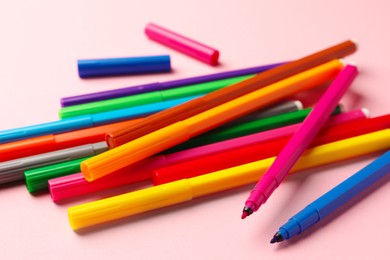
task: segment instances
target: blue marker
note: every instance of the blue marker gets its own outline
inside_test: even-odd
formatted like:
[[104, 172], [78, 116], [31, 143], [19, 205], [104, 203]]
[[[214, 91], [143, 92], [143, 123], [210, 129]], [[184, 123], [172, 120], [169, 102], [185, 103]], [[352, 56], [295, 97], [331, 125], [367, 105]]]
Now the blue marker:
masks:
[[198, 97], [197, 95], [192, 97], [188, 97], [150, 104], [134, 107], [116, 110], [107, 112], [85, 115], [56, 121], [47, 123], [24, 127], [8, 130], [0, 131], [0, 144], [3, 143], [49, 134], [53, 134], [71, 131], [95, 126], [117, 122], [145, 116], [170, 108]]
[[325, 217], [340, 207], [345, 203], [380, 179], [382, 177], [390, 173], [390, 150], [383, 155], [364, 168], [335, 187], [310, 204], [296, 215], [289, 219], [287, 223], [280, 227], [278, 232], [277, 232], [269, 243], [281, 242], [301, 233], [318, 222]]

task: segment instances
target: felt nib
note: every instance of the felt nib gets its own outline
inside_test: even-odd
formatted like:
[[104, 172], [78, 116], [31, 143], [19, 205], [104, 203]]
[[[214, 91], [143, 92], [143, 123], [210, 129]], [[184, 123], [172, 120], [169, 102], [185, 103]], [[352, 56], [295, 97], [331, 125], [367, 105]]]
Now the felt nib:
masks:
[[282, 236], [278, 231], [273, 237], [270, 242], [272, 244], [278, 242], [280, 242], [284, 240]]
[[242, 212], [241, 219], [245, 219], [245, 218], [253, 213], [253, 210], [252, 209], [248, 207], [244, 207], [243, 211]]

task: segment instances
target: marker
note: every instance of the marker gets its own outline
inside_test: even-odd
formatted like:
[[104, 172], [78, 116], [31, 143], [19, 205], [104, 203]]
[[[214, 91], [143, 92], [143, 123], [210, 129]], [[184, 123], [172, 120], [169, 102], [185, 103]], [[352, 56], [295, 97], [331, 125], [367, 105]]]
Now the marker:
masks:
[[[48, 181], [51, 195], [54, 202], [76, 197], [96, 192], [151, 179], [153, 175], [154, 170], [185, 162], [202, 158], [226, 151], [237, 149], [251, 145], [271, 142], [286, 137], [291, 136], [299, 126], [299, 124], [289, 126], [280, 128], [238, 138], [186, 150], [170, 154], [159, 155], [148, 158], [134, 165], [123, 168], [110, 175], [92, 182], [88, 182], [79, 171], [74, 171], [72, 175], [52, 179]], [[328, 122], [326, 129], [335, 126], [344, 124], [355, 121], [361, 121], [369, 114], [363, 109], [333, 116]], [[390, 115], [387, 115], [387, 122], [390, 122]], [[386, 128], [383, 124], [376, 126]], [[370, 125], [377, 125], [370, 121]], [[354, 129], [359, 127], [355, 125]]]
[[[199, 146], [222, 141], [234, 138], [259, 132], [277, 128], [296, 123], [302, 122], [312, 110], [312, 108], [308, 108], [299, 111], [295, 111], [282, 114], [271, 117], [263, 118], [249, 122], [233, 126], [226, 128], [224, 125], [213, 130], [205, 133], [197, 137], [191, 139], [181, 144], [177, 145], [170, 149], [163, 152], [166, 153], [170, 153], [179, 151]], [[341, 113], [341, 107], [338, 105], [332, 114], [335, 115]]]
[[189, 38], [157, 25], [152, 23], [148, 23], [145, 29], [145, 34], [151, 39], [192, 57], [213, 66], [218, 64], [219, 51], [211, 47], [205, 45]]
[[385, 176], [390, 173], [390, 151], [387, 152], [375, 160], [367, 166], [344, 181], [307, 206], [301, 211], [288, 220], [288, 222], [281, 226], [270, 242], [271, 243], [281, 242], [282, 241], [287, 240], [303, 232], [320, 221], [352, 199], [360, 193], [378, 181]]
[[262, 204], [265, 203], [272, 193], [280, 184], [286, 176], [300, 156], [308, 146], [325, 123], [331, 113], [344, 94], [352, 83], [358, 72], [357, 67], [348, 64], [340, 73], [328, 88], [315, 106], [312, 111], [304, 121], [302, 125], [295, 133], [285, 147], [279, 154], [275, 162], [266, 173], [259, 181], [251, 192], [249, 197], [246, 201], [242, 214], [242, 219], [243, 219], [257, 211]]
[[[189, 161], [185, 161], [158, 169], [153, 172], [153, 184], [157, 185], [181, 179], [193, 177], [212, 172], [263, 159], [268, 157], [277, 156], [288, 142], [291, 137], [291, 135], [284, 138], [264, 143], [256, 143], [232, 150], [216, 153]], [[347, 123], [331, 127], [326, 127], [320, 131], [314, 140], [310, 143], [309, 147], [316, 146], [360, 135], [385, 129], [390, 127], [390, 115], [387, 116]]]
[[123, 120], [127, 120], [148, 115], [180, 104], [195, 97], [185, 98], [174, 100], [166, 101], [158, 103], [123, 109], [101, 113], [70, 118], [47, 123], [24, 127], [8, 130], [0, 131], [0, 143], [15, 141], [28, 138], [50, 134], [56, 134], [90, 127], [105, 124], [117, 122]]
[[[259, 161], [188, 179], [173, 182], [149, 188], [72, 207], [68, 209], [68, 215], [71, 226], [73, 230], [77, 230], [112, 221], [127, 217], [133, 215], [191, 200], [195, 198], [243, 186], [257, 181], [261, 176], [273, 162], [275, 158], [271, 158]], [[384, 130], [323, 145], [307, 150], [299, 160], [293, 169], [294, 172], [349, 159], [390, 148], [390, 129]]]
[[242, 82], [233, 85], [213, 92], [202, 97], [182, 105], [166, 111], [149, 117], [133, 127], [126, 128], [119, 131], [108, 133], [107, 142], [110, 148], [116, 147], [126, 143], [164, 127], [193, 116], [237, 98], [269, 85], [325, 63], [337, 58], [341, 58], [356, 51], [356, 44], [350, 41], [347, 41], [292, 62], [268, 70]]
[[0, 184], [21, 180], [24, 178], [24, 171], [35, 168], [43, 166], [66, 161], [94, 155], [101, 153], [107, 150], [108, 148], [104, 141], [99, 143], [89, 144], [61, 150], [53, 152], [41, 154], [37, 155], [14, 160], [4, 162], [0, 163]]
[[282, 63], [277, 63], [273, 64], [265, 65], [260, 66], [218, 73], [187, 78], [183, 79], [176, 80], [164, 82], [157, 82], [153, 83], [110, 90], [99, 92], [68, 97], [62, 98], [61, 103], [62, 107], [77, 105], [82, 104], [116, 98], [125, 96], [129, 96], [139, 94], [156, 91], [163, 90], [171, 89], [184, 86], [202, 83], [218, 80], [229, 78], [242, 76], [247, 75], [260, 73], [267, 70], [272, 68], [284, 64]]
[[100, 113], [115, 110], [150, 104], [171, 100], [181, 98], [189, 97], [197, 95], [202, 95], [228, 86], [252, 77], [254, 75], [247, 75], [243, 76], [197, 84], [168, 90], [157, 91], [130, 96], [126, 96], [112, 99], [65, 107], [59, 110], [59, 117], [63, 119], [82, 115]]
[[0, 162], [7, 161], [39, 154], [63, 149], [81, 145], [104, 141], [105, 133], [109, 131], [122, 128], [129, 125], [133, 124], [143, 119], [133, 119], [122, 122], [109, 124], [65, 133], [57, 134], [53, 134], [26, 139], [2, 144], [0, 144]]
[[81, 167], [83, 175], [88, 181], [92, 181], [146, 158], [152, 155], [172, 147], [198, 135], [239, 117], [281, 100], [294, 94], [314, 87], [329, 81], [336, 76], [344, 65], [338, 60], [334, 60], [317, 67], [248, 94], [206, 111], [197, 115], [175, 123], [116, 148], [108, 151], [100, 155], [87, 160], [82, 163]]

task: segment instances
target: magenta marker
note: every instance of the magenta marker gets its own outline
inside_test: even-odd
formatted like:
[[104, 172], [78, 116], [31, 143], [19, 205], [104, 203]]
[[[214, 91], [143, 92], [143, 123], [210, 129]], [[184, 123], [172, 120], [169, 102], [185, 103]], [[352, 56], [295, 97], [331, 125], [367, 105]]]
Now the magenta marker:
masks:
[[261, 205], [265, 203], [272, 193], [280, 184], [289, 172], [301, 155], [324, 125], [334, 109], [357, 75], [358, 71], [356, 67], [348, 64], [339, 74], [320, 99], [311, 112], [296, 131], [284, 148], [278, 155], [273, 163], [259, 181], [251, 192], [249, 197], [246, 201], [241, 218], [243, 219], [255, 212], [259, 209]]
[[190, 56], [201, 61], [211, 65], [217, 65], [219, 57], [219, 51], [215, 49], [176, 33], [155, 24], [149, 23], [145, 29], [145, 34], [151, 39], [174, 49]]

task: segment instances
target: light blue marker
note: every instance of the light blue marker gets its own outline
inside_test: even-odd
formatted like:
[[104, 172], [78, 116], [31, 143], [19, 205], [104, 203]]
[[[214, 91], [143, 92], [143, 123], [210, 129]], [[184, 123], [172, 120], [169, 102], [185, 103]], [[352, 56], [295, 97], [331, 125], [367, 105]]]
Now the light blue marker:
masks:
[[370, 164], [335, 187], [310, 204], [296, 215], [289, 219], [287, 223], [280, 227], [278, 232], [275, 234], [270, 243], [280, 242], [291, 238], [301, 233], [305, 230], [312, 226], [353, 198], [365, 189], [369, 187], [381, 178], [389, 173], [390, 173], [390, 150], [384, 154]]
[[193, 96], [150, 104], [134, 107], [116, 110], [107, 112], [85, 115], [56, 121], [47, 123], [24, 127], [8, 130], [0, 131], [0, 144], [2, 143], [14, 141], [49, 134], [53, 134], [66, 132], [91, 127], [106, 124], [122, 121], [145, 116], [170, 108], [200, 96]]

